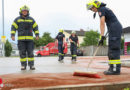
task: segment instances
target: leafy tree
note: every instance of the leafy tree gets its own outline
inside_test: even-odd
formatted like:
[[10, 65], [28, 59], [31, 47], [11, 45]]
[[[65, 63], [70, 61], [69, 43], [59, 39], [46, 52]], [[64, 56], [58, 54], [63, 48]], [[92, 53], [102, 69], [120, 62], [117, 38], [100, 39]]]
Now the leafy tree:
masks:
[[[89, 30], [91, 31], [87, 31], [85, 34], [84, 42], [80, 45], [83, 46], [88, 46], [93, 45], [97, 45], [99, 40], [100, 34], [99, 35], [98, 31], [97, 31]], [[106, 41], [104, 41], [104, 45], [106, 45]]]
[[36, 41], [36, 38], [34, 38], [34, 41], [35, 47], [43, 46], [42, 45], [43, 42], [41, 36], [38, 41], [37, 39]]
[[45, 32], [42, 37], [42, 41], [43, 41], [42, 45], [45, 45], [51, 42], [54, 42], [54, 40], [50, 35], [50, 33], [46, 32]]
[[6, 41], [5, 46], [4, 50], [5, 48], [5, 56], [7, 57], [11, 56], [12, 48], [12, 47], [11, 43], [7, 40]]
[[34, 38], [35, 47], [43, 46], [51, 42], [54, 42], [54, 40], [50, 35], [50, 33], [46, 32], [42, 34], [44, 35], [38, 39], [40, 40], [36, 40], [36, 38]]
[[124, 49], [124, 38], [122, 38], [121, 41], [121, 49]]

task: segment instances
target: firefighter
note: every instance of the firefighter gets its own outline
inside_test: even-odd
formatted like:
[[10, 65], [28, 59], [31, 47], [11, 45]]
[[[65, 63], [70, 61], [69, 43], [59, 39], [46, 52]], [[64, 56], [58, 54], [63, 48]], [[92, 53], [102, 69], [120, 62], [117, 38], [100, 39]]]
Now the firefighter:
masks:
[[71, 35], [69, 38], [71, 45], [70, 44], [70, 49], [72, 57], [72, 61], [76, 61], [77, 51], [77, 47], [79, 47], [79, 43], [78, 38], [75, 31], [73, 31], [72, 30]]
[[64, 51], [65, 45], [64, 47], [65, 43], [65, 35], [63, 33], [63, 29], [60, 29], [58, 35], [56, 37], [56, 43], [58, 43], [58, 48], [59, 54], [58, 52], [59, 58], [59, 60], [57, 61], [63, 62], [64, 56]]
[[20, 13], [19, 11], [20, 16], [15, 19], [12, 25], [11, 30], [11, 36], [12, 40], [16, 41], [15, 40], [15, 34], [17, 30], [18, 34], [18, 47], [20, 56], [21, 66], [21, 70], [26, 70], [27, 65], [27, 61], [28, 61], [28, 65], [30, 68], [30, 70], [35, 70], [34, 63], [34, 56], [33, 52], [34, 48], [33, 36], [33, 32], [34, 32], [36, 36], [36, 40], [40, 39], [39, 38], [39, 35], [38, 26], [34, 19], [33, 18], [29, 16], [29, 7], [25, 5], [24, 6], [20, 8]]
[[120, 69], [121, 69], [120, 53], [120, 46], [121, 40], [122, 26], [115, 15], [112, 10], [106, 7], [106, 4], [103, 3], [97, 0], [94, 0], [88, 3], [87, 4], [87, 9], [93, 11], [94, 13], [94, 18], [95, 18], [97, 11], [100, 18], [100, 26], [101, 36], [101, 40], [99, 41], [99, 45], [103, 45], [103, 43], [105, 39], [104, 33], [105, 31], [105, 23], [106, 23], [108, 30], [109, 36], [108, 34], [109, 38], [108, 37], [109, 41], [108, 39], [109, 43], [108, 53], [109, 63], [109, 69], [106, 71], [104, 71], [105, 76], [106, 75], [119, 75], [121, 71]]

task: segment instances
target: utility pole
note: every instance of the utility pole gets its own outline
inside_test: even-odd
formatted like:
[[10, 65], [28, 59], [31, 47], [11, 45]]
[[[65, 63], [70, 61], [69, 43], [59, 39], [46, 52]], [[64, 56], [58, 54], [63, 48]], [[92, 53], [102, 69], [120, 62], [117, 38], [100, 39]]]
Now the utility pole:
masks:
[[3, 39], [2, 42], [3, 40], [2, 45], [2, 54], [4, 58], [5, 54], [4, 52], [6, 51], [4, 51], [5, 43], [4, 45], [5, 41], [5, 37], [4, 34], [5, 36], [4, 32], [4, 28], [5, 30], [4, 25], [4, 0], [2, 0], [2, 24], [3, 36], [0, 38]]

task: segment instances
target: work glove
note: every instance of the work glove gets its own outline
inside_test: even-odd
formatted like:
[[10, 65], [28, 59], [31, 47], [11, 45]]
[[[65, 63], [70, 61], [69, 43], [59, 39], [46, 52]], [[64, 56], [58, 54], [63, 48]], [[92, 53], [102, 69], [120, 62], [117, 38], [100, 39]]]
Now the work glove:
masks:
[[75, 45], [77, 45], [77, 43], [73, 41], [72, 43]]
[[77, 48], [80, 48], [80, 45], [77, 45]]
[[103, 46], [104, 40], [107, 38], [105, 36], [101, 36], [101, 39], [99, 40], [98, 47], [99, 45]]

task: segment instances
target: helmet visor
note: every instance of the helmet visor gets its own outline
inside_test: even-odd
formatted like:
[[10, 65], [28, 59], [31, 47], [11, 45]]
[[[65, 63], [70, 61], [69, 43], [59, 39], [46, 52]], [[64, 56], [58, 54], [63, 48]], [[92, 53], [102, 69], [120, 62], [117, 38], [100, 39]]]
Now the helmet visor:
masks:
[[30, 11], [27, 9], [23, 9], [20, 11]]
[[94, 5], [87, 5], [87, 10], [91, 10], [93, 6]]

